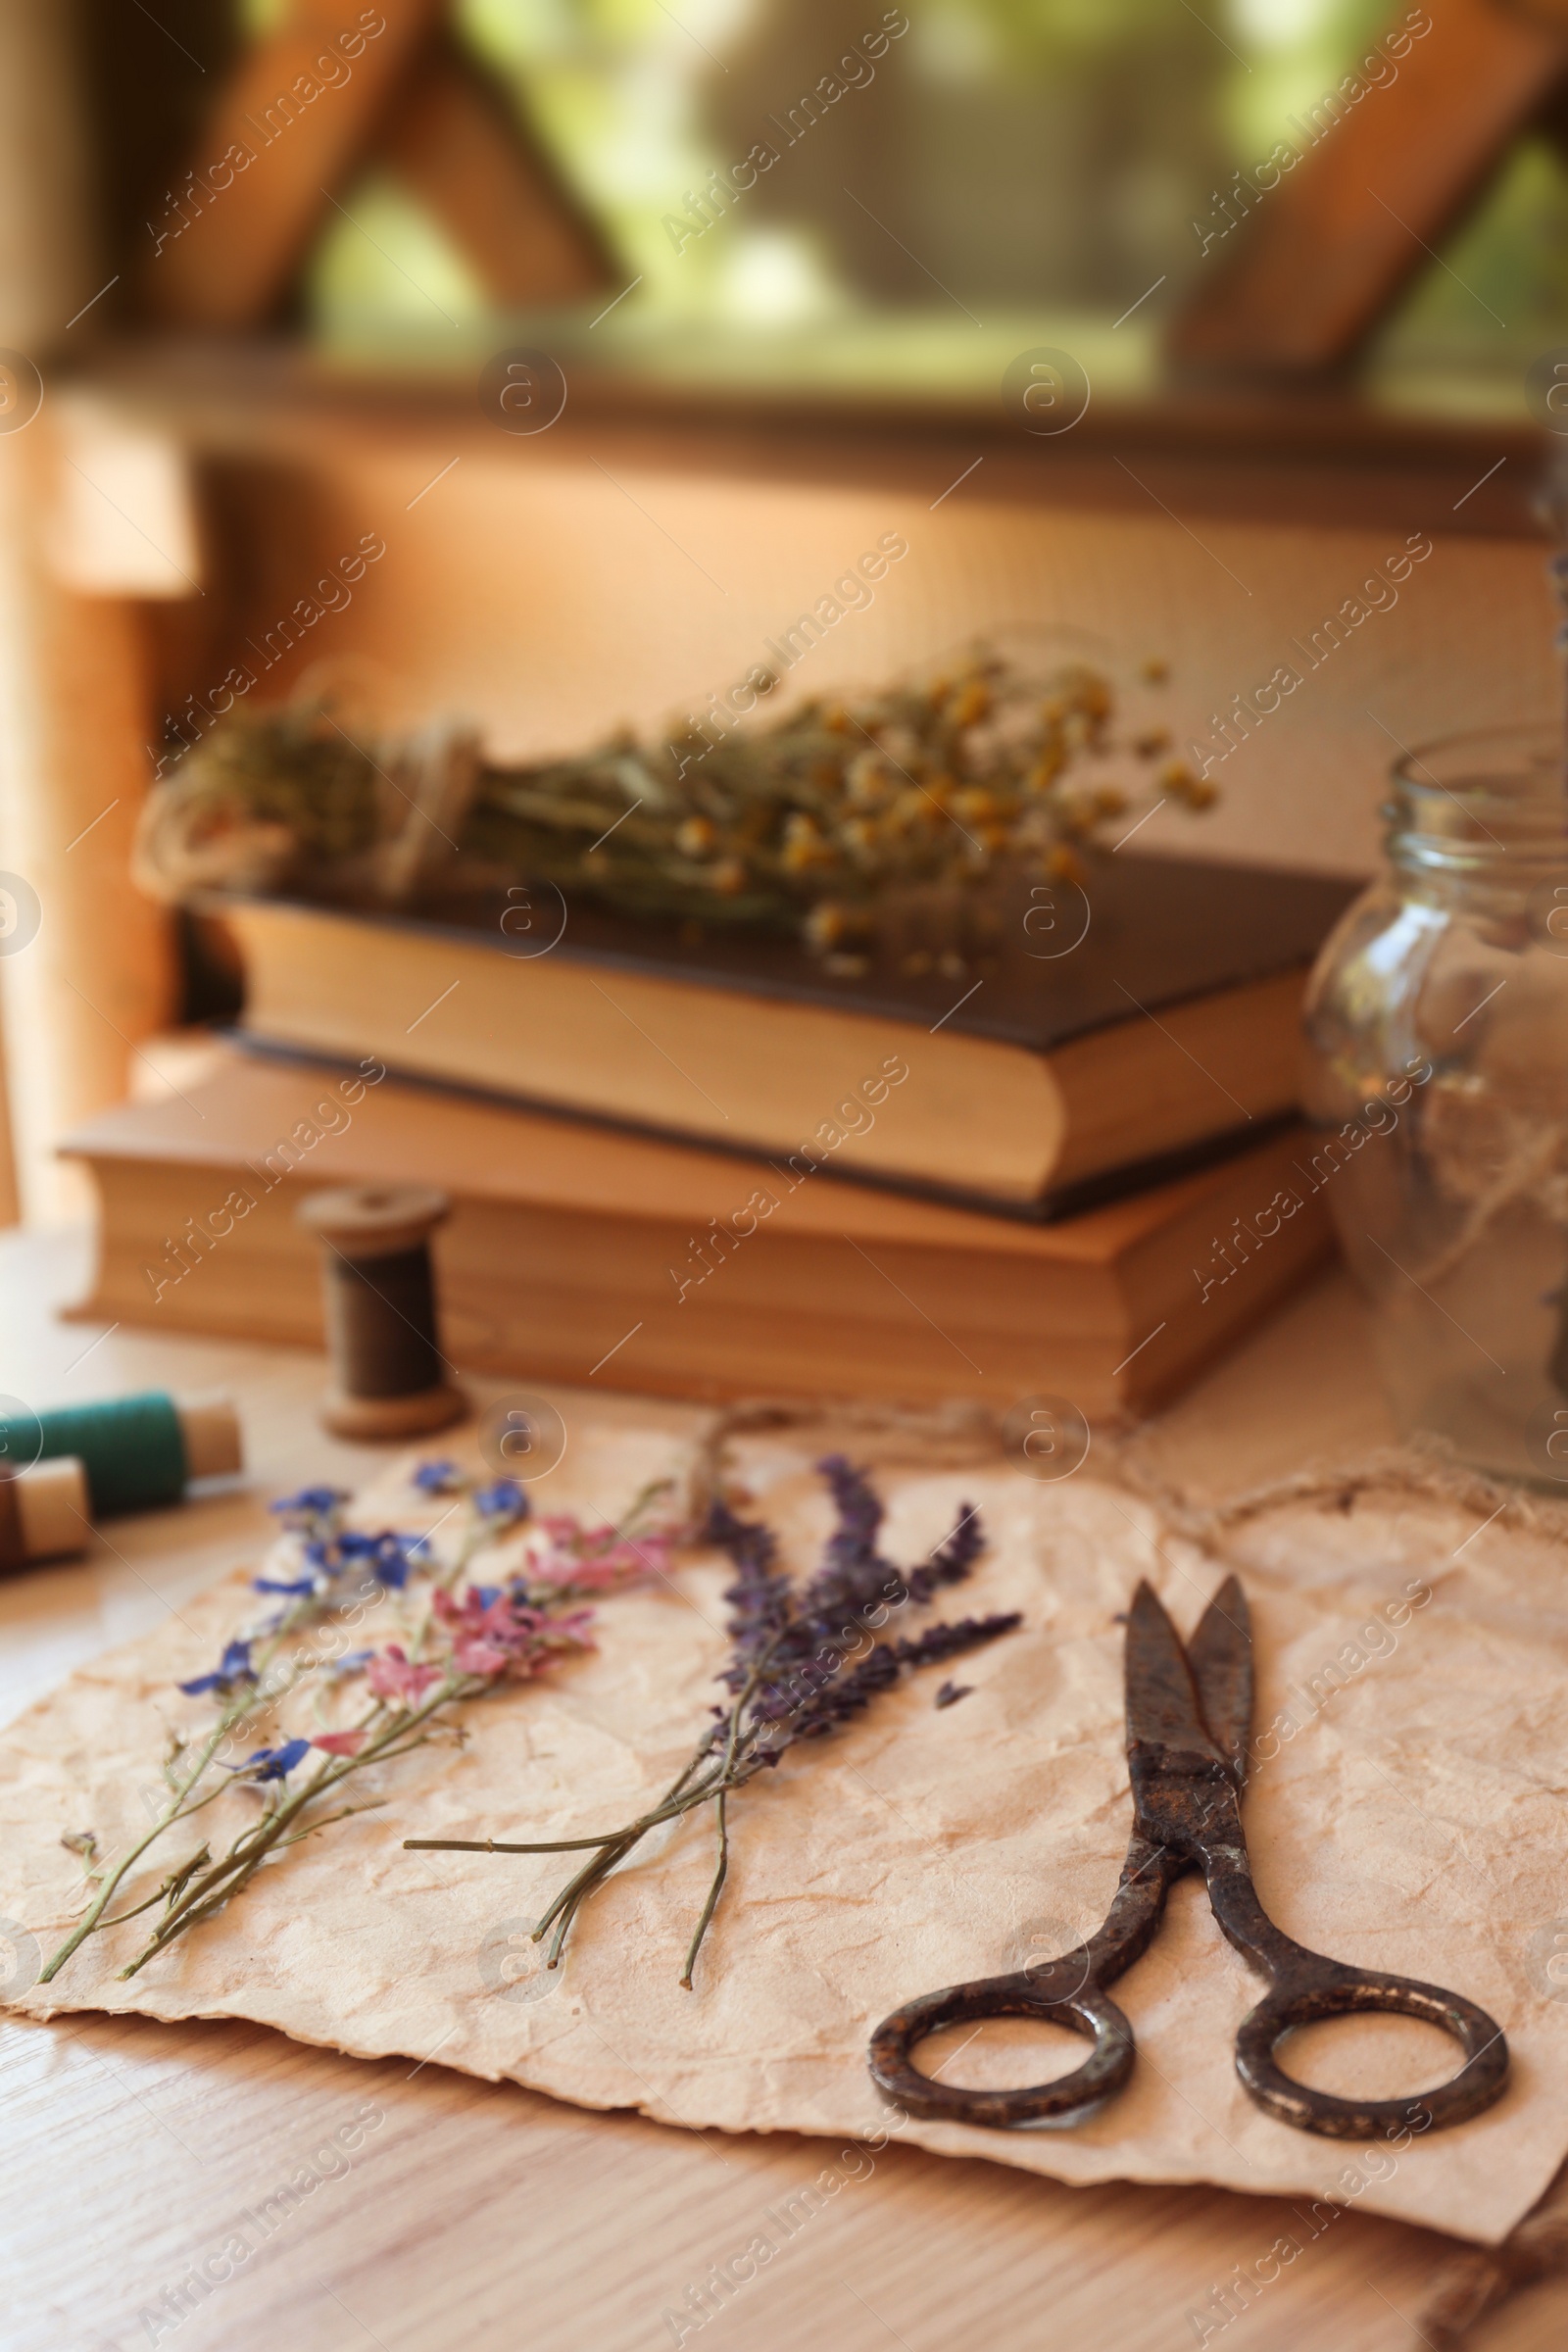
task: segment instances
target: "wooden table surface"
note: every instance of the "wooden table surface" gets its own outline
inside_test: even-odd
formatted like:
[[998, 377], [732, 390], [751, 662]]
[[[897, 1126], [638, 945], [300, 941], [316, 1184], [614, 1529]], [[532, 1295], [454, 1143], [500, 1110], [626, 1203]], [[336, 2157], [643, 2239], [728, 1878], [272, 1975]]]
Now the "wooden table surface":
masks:
[[[406, 2060], [365, 2064], [250, 2026], [75, 2018], [0, 2027], [6, 2287], [0, 2317], [2, 2352], [118, 2352], [170, 2343], [198, 2352], [649, 2352], [683, 2341], [709, 2352], [1041, 2350], [1173, 2352], [1202, 2342], [1244, 2352], [1403, 2352], [1446, 2242], [1412, 2228], [1346, 2212], [1227, 2327], [1191, 2316], [1294, 2223], [1285, 2205], [1211, 2190], [1063, 2186], [984, 2162], [951, 2162], [896, 2144], [838, 2168], [858, 2175], [700, 2326], [687, 2298], [836, 2153], [823, 2140], [691, 2132], [632, 2114], [597, 2115]], [[0, 1389], [39, 1406], [154, 1385], [232, 1391], [242, 1406], [250, 1466], [246, 1490], [110, 1527], [82, 1563], [35, 1571], [0, 1586], [0, 1705], [8, 1719], [85, 1658], [152, 1627], [185, 1596], [255, 1552], [268, 1495], [323, 1475], [352, 1481], [380, 1457], [323, 1436], [311, 1410], [322, 1367], [308, 1354], [60, 1323], [52, 1308], [82, 1286], [83, 1247], [74, 1236], [0, 1237]], [[1162, 1419], [1153, 1437], [1161, 1456], [1195, 1491], [1216, 1493], [1290, 1470], [1313, 1455], [1351, 1454], [1392, 1435], [1373, 1383], [1362, 1312], [1338, 1275], [1309, 1292]], [[1568, 2320], [1568, 2282], [1534, 2287], [1474, 2333], [1473, 2352], [1560, 2352]], [[227, 2245], [200, 2293], [181, 2284]]]

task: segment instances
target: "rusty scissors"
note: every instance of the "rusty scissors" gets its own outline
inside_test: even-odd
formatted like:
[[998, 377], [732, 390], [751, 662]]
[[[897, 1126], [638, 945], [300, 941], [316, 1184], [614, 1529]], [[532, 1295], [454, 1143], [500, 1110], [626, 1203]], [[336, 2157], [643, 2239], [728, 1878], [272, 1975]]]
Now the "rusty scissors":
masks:
[[[939, 1990], [901, 2006], [876, 2029], [868, 2054], [871, 2073], [881, 2090], [918, 2117], [1003, 2128], [1024, 2126], [1091, 2107], [1125, 2086], [1136, 2061], [1133, 2029], [1105, 1990], [1146, 1951], [1159, 1925], [1169, 1888], [1188, 1869], [1200, 1869], [1222, 1933], [1270, 1987], [1239, 2027], [1236, 2072], [1254, 2102], [1282, 2123], [1336, 2138], [1364, 2138], [1391, 2130], [1451, 2126], [1483, 2112], [1504, 2088], [1510, 2059], [1502, 2031], [1477, 2003], [1425, 1983], [1327, 1960], [1293, 1941], [1267, 1918], [1253, 1885], [1240, 1815], [1253, 1686], [1250, 1614], [1235, 1577], [1221, 1586], [1185, 1649], [1152, 1587], [1141, 1582], [1128, 1616], [1125, 1649], [1126, 1722], [1135, 1823], [1120, 1882], [1105, 1923], [1088, 1941], [1050, 1963]], [[1351, 2100], [1305, 2086], [1281, 2071], [1274, 2050], [1291, 2030], [1326, 2018], [1371, 2009], [1414, 2017], [1441, 2028], [1460, 2045], [1464, 2063], [1447, 2082], [1415, 2098]], [[1016, 2015], [1067, 2027], [1095, 2043], [1089, 2059], [1062, 2079], [1030, 2088], [979, 2092], [942, 2083], [914, 2068], [912, 2054], [923, 2038], [952, 2024]]]

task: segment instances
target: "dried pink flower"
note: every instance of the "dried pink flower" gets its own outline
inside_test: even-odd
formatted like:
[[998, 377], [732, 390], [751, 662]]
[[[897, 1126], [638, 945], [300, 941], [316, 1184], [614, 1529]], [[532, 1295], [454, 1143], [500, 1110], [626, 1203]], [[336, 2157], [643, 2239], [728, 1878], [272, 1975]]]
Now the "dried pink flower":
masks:
[[371, 1658], [366, 1670], [367, 1684], [374, 1695], [395, 1705], [408, 1708], [417, 1707], [427, 1690], [444, 1679], [441, 1667], [411, 1662], [401, 1644], [390, 1643], [384, 1652]]
[[656, 1531], [630, 1540], [609, 1525], [586, 1530], [574, 1517], [555, 1513], [541, 1519], [523, 1550], [523, 1571], [533, 1582], [572, 1587], [581, 1590], [610, 1590], [637, 1577], [667, 1573], [672, 1538], [668, 1531]]
[[453, 1636], [453, 1663], [461, 1672], [488, 1676], [506, 1671], [516, 1677], [528, 1677], [548, 1667], [562, 1651], [569, 1648], [586, 1649], [595, 1646], [589, 1630], [594, 1612], [586, 1607], [554, 1618], [509, 1591], [471, 1586], [458, 1598], [439, 1591], [433, 1597], [434, 1614]]
[[494, 1642], [480, 1639], [461, 1639], [454, 1645], [452, 1654], [455, 1666], [466, 1675], [489, 1676], [501, 1673], [511, 1663], [512, 1651]]

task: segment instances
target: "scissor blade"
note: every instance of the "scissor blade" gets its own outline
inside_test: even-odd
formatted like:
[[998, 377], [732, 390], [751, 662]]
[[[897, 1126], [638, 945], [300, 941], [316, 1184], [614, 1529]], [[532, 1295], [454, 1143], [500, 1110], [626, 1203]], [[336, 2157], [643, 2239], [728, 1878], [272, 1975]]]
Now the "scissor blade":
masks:
[[1213, 1596], [1185, 1651], [1203, 1716], [1215, 1744], [1224, 1752], [1239, 1786], [1245, 1780], [1247, 1747], [1253, 1706], [1253, 1667], [1250, 1610], [1238, 1579], [1231, 1575]]
[[1220, 1760], [1220, 1753], [1206, 1729], [1185, 1650], [1164, 1608], [1147, 1582], [1140, 1582], [1129, 1613], [1125, 1652], [1126, 1710], [1129, 1749], [1139, 1743], [1177, 1750], [1205, 1752]]

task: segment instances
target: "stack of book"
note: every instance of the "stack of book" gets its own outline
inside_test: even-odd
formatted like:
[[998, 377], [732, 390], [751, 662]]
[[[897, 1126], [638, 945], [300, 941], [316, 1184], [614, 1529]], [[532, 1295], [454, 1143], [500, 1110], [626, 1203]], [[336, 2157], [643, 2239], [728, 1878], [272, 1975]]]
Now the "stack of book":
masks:
[[478, 918], [402, 920], [285, 901], [229, 901], [222, 909], [247, 967], [241, 1027], [194, 1082], [101, 1116], [65, 1146], [94, 1173], [104, 1209], [98, 1276], [80, 1314], [188, 1331], [318, 1345], [321, 1325], [315, 1245], [294, 1214], [308, 1190], [346, 1183], [437, 1184], [455, 1202], [437, 1246], [446, 1351], [467, 1369], [712, 1398], [776, 1393], [984, 1397], [1003, 1410], [1027, 1395], [1063, 1396], [1091, 1419], [1162, 1399], [1275, 1302], [1328, 1248], [1327, 1227], [1295, 1127], [1299, 1002], [1310, 959], [1349, 896], [1342, 883], [1242, 867], [1116, 857], [1080, 892], [1041, 901], [987, 964], [956, 972], [939, 958], [906, 957], [898, 972], [824, 973], [786, 942], [700, 942], [537, 895]]

